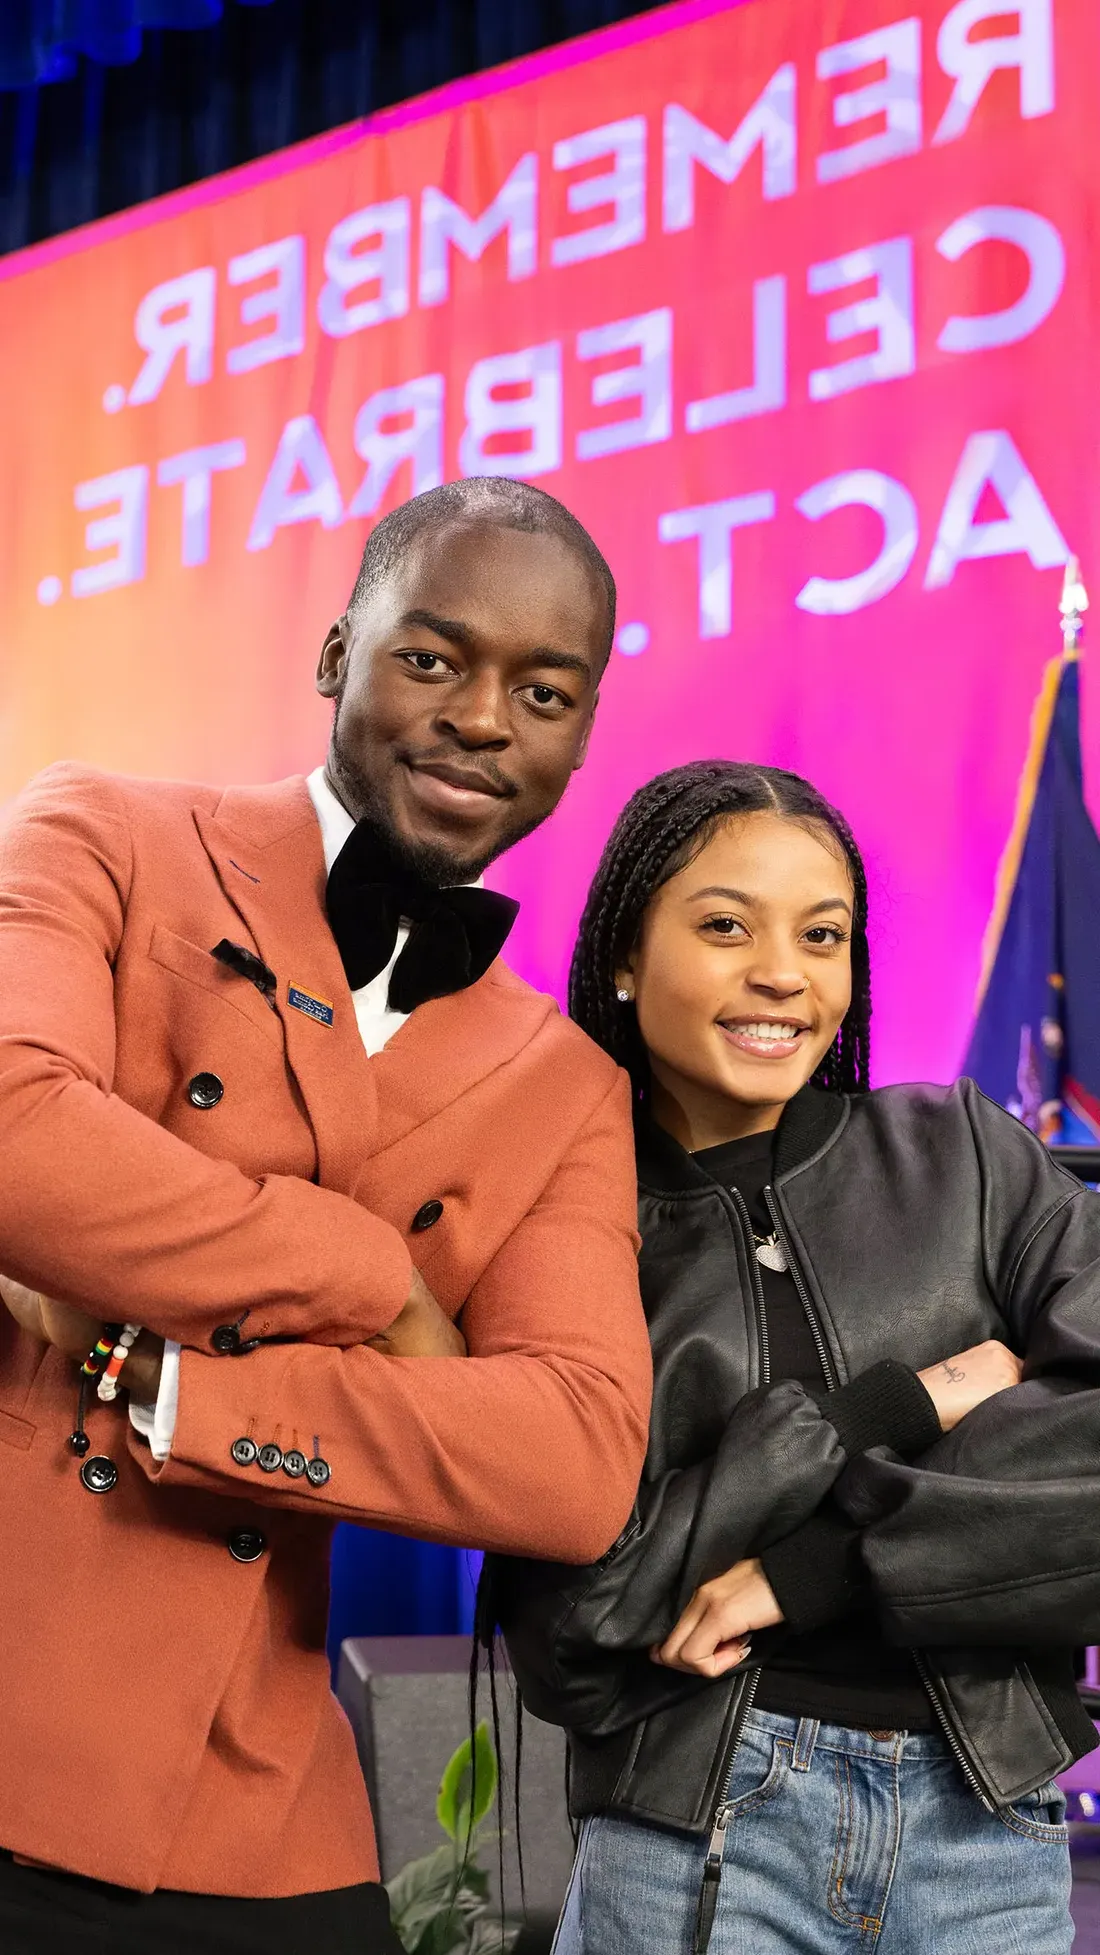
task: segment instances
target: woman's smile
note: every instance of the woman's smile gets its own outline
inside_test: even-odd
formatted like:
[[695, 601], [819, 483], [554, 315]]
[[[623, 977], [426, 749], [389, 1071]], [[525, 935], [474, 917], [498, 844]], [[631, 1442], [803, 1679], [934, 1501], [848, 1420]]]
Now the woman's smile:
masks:
[[723, 1017], [717, 1021], [718, 1029], [734, 1048], [747, 1056], [760, 1058], [770, 1062], [789, 1058], [797, 1052], [804, 1035], [810, 1028], [804, 1024], [788, 1020], [771, 1020], [757, 1016], [752, 1018]]

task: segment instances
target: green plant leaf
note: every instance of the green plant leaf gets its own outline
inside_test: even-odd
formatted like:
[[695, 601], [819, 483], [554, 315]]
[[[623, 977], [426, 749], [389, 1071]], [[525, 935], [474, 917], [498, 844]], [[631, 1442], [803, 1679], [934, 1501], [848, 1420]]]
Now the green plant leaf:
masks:
[[417, 1942], [412, 1955], [465, 1955], [469, 1947], [470, 1933], [468, 1923], [456, 1909], [433, 1917], [427, 1924], [423, 1933]]
[[498, 1782], [497, 1763], [486, 1723], [480, 1723], [474, 1735], [473, 1747], [468, 1739], [455, 1751], [442, 1776], [437, 1803], [437, 1817], [448, 1839], [432, 1852], [406, 1864], [387, 1884], [394, 1930], [408, 1955], [504, 1955], [511, 1945], [511, 1935], [502, 1941], [498, 1922], [494, 1939], [490, 1922], [489, 1877], [473, 1856], [483, 1825], [495, 1802]]
[[454, 1851], [450, 1844], [444, 1844], [429, 1854], [409, 1862], [387, 1883], [392, 1915], [396, 1930], [407, 1947], [414, 1946], [416, 1937], [428, 1917], [448, 1908], [455, 1892], [457, 1872]]
[[472, 1860], [462, 1861], [449, 1840], [431, 1853], [405, 1865], [387, 1884], [394, 1930], [409, 1955], [466, 1955], [478, 1930], [478, 1922], [490, 1912], [488, 1873]]
[[497, 1788], [497, 1761], [486, 1723], [482, 1720], [476, 1728], [473, 1748], [468, 1738], [458, 1747], [445, 1769], [440, 1786], [436, 1809], [439, 1823], [448, 1836], [465, 1850], [467, 1839], [471, 1839], [494, 1805]]
[[490, 1896], [490, 1881], [488, 1872], [475, 1861], [470, 1858], [463, 1867], [462, 1880], [463, 1888], [485, 1906], [489, 1906]]
[[502, 1936], [499, 1914], [494, 1913], [480, 1918], [473, 1924], [468, 1945], [467, 1955], [508, 1955], [518, 1939], [520, 1931], [519, 1927], [506, 1925]]

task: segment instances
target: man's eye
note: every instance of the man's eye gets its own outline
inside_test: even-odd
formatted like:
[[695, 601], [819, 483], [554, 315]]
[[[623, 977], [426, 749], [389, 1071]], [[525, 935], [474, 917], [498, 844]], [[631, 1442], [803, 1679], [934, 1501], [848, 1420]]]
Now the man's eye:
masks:
[[440, 655], [425, 651], [404, 652], [401, 656], [414, 670], [433, 675], [444, 672], [450, 669], [446, 662]]
[[527, 689], [531, 702], [542, 711], [565, 711], [572, 702], [555, 688], [548, 685], [534, 684]]

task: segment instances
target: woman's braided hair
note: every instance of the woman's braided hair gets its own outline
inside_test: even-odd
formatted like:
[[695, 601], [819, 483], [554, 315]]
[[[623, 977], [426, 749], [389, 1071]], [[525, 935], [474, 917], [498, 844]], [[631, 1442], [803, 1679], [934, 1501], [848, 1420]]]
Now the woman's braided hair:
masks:
[[591, 885], [581, 921], [570, 973], [569, 1010], [574, 1020], [630, 1074], [637, 1094], [646, 1093], [650, 1071], [634, 1008], [616, 1000], [616, 974], [637, 943], [644, 912], [657, 891], [701, 852], [725, 818], [766, 811], [827, 827], [844, 853], [854, 890], [851, 944], [852, 1002], [835, 1041], [813, 1076], [816, 1086], [843, 1094], [869, 1090], [869, 1043], [871, 1008], [866, 875], [859, 849], [845, 820], [808, 781], [789, 771], [715, 759], [692, 763], [661, 773], [635, 793], [616, 822]]

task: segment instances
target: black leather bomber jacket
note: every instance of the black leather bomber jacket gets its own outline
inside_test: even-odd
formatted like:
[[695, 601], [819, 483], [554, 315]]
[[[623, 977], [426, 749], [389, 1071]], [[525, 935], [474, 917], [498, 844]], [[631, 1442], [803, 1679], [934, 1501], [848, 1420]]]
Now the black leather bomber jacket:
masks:
[[[779, 1543], [792, 1544], [807, 1566], [828, 1555], [829, 1530], [855, 1527], [865, 1577], [887, 1641], [912, 1648], [939, 1721], [970, 1786], [988, 1806], [1010, 1805], [1097, 1743], [1073, 1684], [1072, 1648], [1100, 1640], [1100, 1200], [1055, 1166], [1040, 1142], [966, 1080], [953, 1088], [893, 1087], [851, 1100], [805, 1088], [786, 1109], [777, 1136], [773, 1210], [822, 1352], [830, 1390], [819, 1395], [768, 1375], [766, 1330], [746, 1214], [674, 1141], [648, 1124], [639, 1131], [641, 1279], [656, 1364], [651, 1441], [635, 1511], [617, 1544], [592, 1568], [490, 1558], [486, 1586], [527, 1708], [569, 1730], [573, 1816], [608, 1810], [703, 1834], [714, 1825], [757, 1671], [707, 1683], [661, 1669], [648, 1659], [700, 1582]], [[1027, 1356], [1023, 1383], [992, 1398], [913, 1459], [891, 1438], [890, 1378], [900, 1365], [917, 1370], [990, 1337]]]

